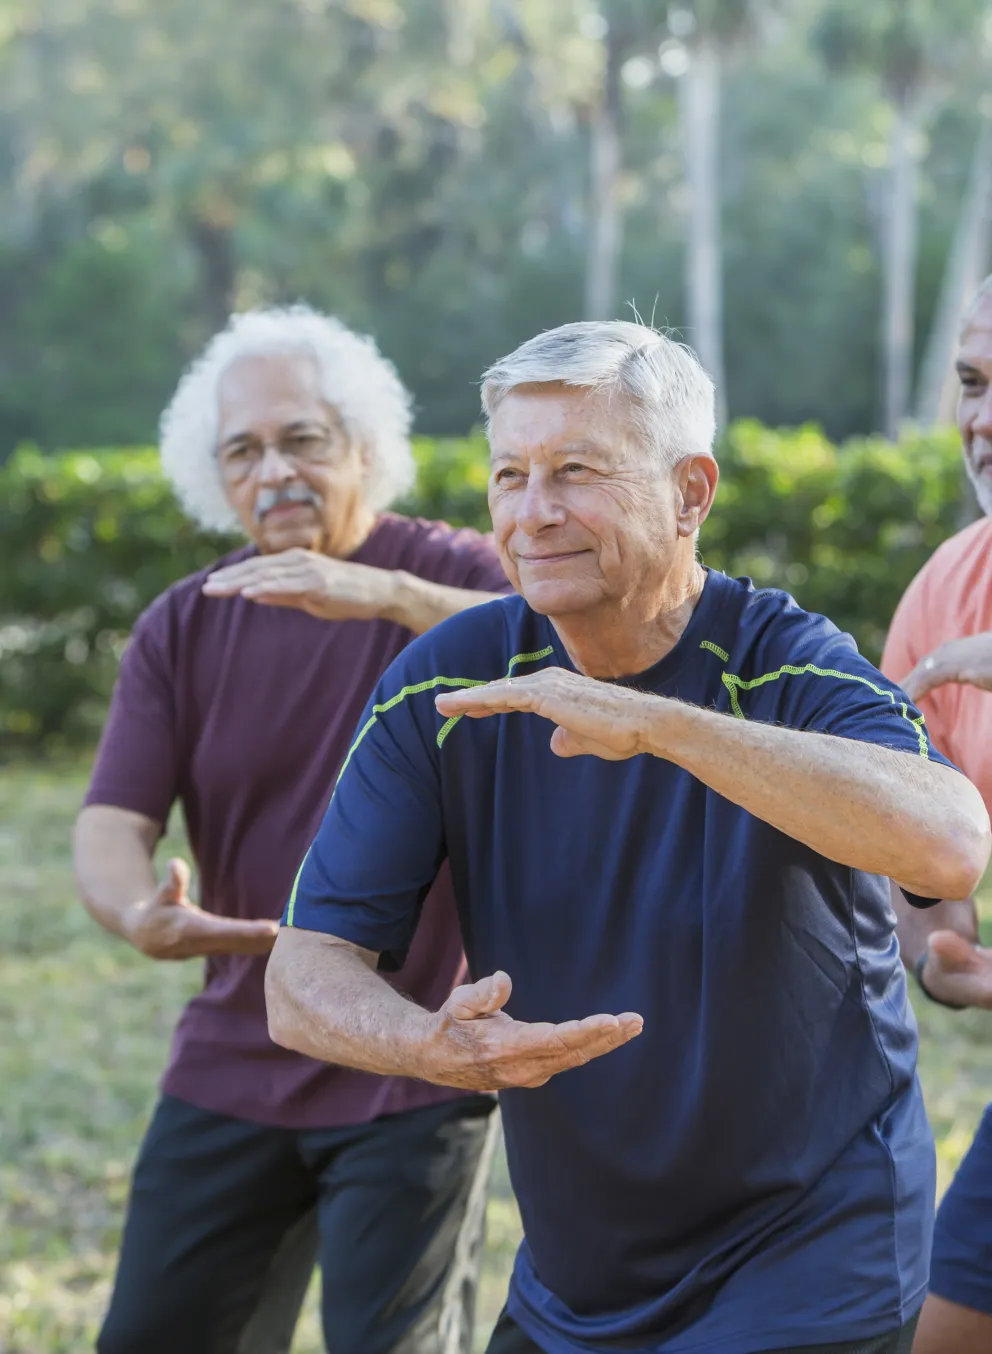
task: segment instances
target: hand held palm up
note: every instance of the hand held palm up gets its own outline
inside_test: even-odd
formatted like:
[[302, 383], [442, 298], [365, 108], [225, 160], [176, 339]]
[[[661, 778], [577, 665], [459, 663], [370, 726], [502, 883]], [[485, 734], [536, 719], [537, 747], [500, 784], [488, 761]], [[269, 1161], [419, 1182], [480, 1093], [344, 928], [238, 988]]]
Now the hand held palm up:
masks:
[[577, 1067], [622, 1045], [641, 1033], [642, 1019], [631, 1012], [618, 1016], [599, 1015], [560, 1024], [519, 1022], [502, 1010], [510, 996], [513, 987], [507, 974], [501, 972], [455, 990], [438, 1014], [430, 1062], [434, 1080], [471, 1089], [486, 1090], [541, 1086], [557, 1073]]

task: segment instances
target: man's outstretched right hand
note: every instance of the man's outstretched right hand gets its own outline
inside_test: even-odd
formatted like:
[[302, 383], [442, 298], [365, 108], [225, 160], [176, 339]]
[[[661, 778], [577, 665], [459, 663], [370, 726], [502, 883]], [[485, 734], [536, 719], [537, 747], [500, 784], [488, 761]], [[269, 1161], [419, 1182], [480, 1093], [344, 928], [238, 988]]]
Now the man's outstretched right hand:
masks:
[[422, 1067], [417, 1074], [434, 1083], [480, 1091], [494, 1091], [517, 1087], [537, 1088], [559, 1073], [574, 1068], [621, 1047], [642, 1032], [643, 1018], [638, 1014], [597, 1015], [558, 1024], [516, 1022], [503, 1009], [513, 989], [509, 975], [499, 971], [475, 983], [457, 988], [433, 1019], [431, 1031], [422, 1049]]
[[166, 880], [150, 900], [133, 906], [127, 916], [125, 936], [133, 946], [148, 957], [161, 960], [178, 960], [215, 955], [263, 955], [270, 952], [279, 928], [277, 921], [265, 919], [243, 919], [220, 916], [204, 911], [188, 898], [190, 868], [183, 860], [175, 858], [168, 861]]

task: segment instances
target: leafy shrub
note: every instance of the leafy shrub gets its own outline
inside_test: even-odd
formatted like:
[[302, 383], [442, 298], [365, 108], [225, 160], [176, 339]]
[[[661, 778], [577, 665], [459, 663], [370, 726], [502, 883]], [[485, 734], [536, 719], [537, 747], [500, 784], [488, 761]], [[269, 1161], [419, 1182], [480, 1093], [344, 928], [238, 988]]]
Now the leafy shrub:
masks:
[[836, 447], [814, 426], [779, 432], [750, 421], [734, 423], [720, 452], [721, 482], [714, 509], [700, 535], [704, 561], [733, 575], [749, 575], [757, 585], [785, 588], [807, 609], [825, 614], [855, 637], [863, 653], [877, 663], [892, 614], [907, 585], [940, 543], [958, 529], [964, 472], [957, 432], [951, 429], [925, 435], [908, 431], [897, 446], [878, 438], [857, 438]]
[[[166, 586], [232, 547], [231, 538], [202, 535], [182, 516], [150, 449], [77, 452], [45, 457], [24, 446], [0, 470], [0, 744], [8, 752], [18, 747], [54, 749], [91, 740], [98, 731], [127, 634], [137, 614]], [[805, 607], [826, 613], [854, 634], [865, 653], [877, 660], [892, 611], [906, 585], [940, 542], [955, 530], [961, 491], [960, 455], [953, 432], [925, 436], [910, 434], [896, 447], [877, 439], [861, 439], [836, 447], [815, 427], [780, 432], [744, 421], [731, 428], [720, 451], [721, 485], [715, 508], [702, 532], [701, 551], [706, 562], [733, 574], [749, 574], [758, 584], [786, 587]], [[486, 444], [479, 435], [463, 440], [417, 441], [418, 486], [402, 510], [488, 530]]]

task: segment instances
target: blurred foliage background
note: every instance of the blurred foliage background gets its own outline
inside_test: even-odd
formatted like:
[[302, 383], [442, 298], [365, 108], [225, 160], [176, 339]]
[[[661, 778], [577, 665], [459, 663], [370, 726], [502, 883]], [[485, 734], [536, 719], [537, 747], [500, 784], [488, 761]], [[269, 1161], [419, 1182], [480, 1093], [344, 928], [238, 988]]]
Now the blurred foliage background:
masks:
[[[7, 755], [91, 744], [99, 731], [121, 653], [135, 617], [163, 588], [239, 543], [198, 533], [181, 514], [152, 449], [81, 452], [47, 456], [25, 446], [0, 468], [0, 743]], [[754, 421], [733, 423], [719, 449], [722, 488], [700, 538], [704, 561], [733, 574], [749, 574], [757, 584], [787, 587], [807, 608], [823, 612], [854, 634], [864, 652], [877, 661], [891, 614], [906, 585], [940, 542], [954, 530], [960, 510], [962, 471], [957, 435], [953, 430], [925, 435], [908, 430], [898, 445], [879, 437], [851, 439], [838, 447], [813, 425], [790, 432], [770, 430]], [[486, 496], [488, 455], [482, 436], [417, 441], [419, 475], [415, 495], [399, 508], [410, 513], [490, 530]]]
[[147, 444], [181, 365], [236, 307], [303, 298], [374, 334], [416, 395], [422, 433], [463, 436], [476, 420], [480, 370], [536, 330], [584, 316], [619, 315], [628, 303], [685, 334], [716, 378], [730, 414], [776, 425], [818, 422], [833, 439], [880, 430], [893, 437], [906, 415], [936, 416], [960, 297], [988, 259], [990, 17], [988, 0], [279, 0], [0, 0], [0, 460], [26, 439], [44, 448]]
[[[68, 839], [120, 654], [135, 616], [160, 590], [234, 544], [197, 533], [177, 509], [152, 451], [158, 418], [182, 368], [235, 308], [305, 300], [372, 334], [416, 396], [419, 480], [406, 511], [487, 528], [485, 450], [476, 429], [479, 372], [533, 332], [570, 320], [640, 314], [690, 341], [719, 384], [721, 491], [700, 542], [705, 562], [792, 591], [804, 606], [831, 615], [875, 659], [898, 596], [935, 547], [974, 514], [953, 432], [952, 345], [964, 300], [992, 265], [992, 0], [256, 0], [0, 0], [0, 895], [0, 1354], [78, 1354], [91, 1349], [111, 1281], [129, 1173], [177, 1012], [199, 981], [199, 965], [153, 965], [96, 929], [74, 899]], [[921, 1006], [922, 1074], [944, 1188], [989, 1094], [988, 1017]], [[520, 1225], [501, 1161], [493, 1183], [478, 1335], [479, 1349], [500, 1306]], [[293, 1351], [316, 1354], [321, 1345], [312, 1297]], [[992, 892], [979, 899], [987, 932]], [[186, 849], [176, 825], [166, 849]]]

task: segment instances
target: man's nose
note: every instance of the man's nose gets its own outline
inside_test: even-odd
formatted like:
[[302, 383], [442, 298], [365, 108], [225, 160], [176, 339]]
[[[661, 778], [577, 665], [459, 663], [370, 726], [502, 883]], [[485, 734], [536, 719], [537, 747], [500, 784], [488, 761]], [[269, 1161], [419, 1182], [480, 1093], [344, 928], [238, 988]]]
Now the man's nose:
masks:
[[972, 424], [973, 433], [986, 441], [992, 441], [992, 383], [990, 383], [983, 395], [976, 411]]
[[290, 459], [285, 456], [275, 443], [266, 443], [263, 449], [263, 453], [258, 472], [258, 482], [263, 485], [281, 485], [296, 477], [296, 470]]
[[531, 472], [524, 488], [517, 515], [517, 523], [528, 535], [533, 535], [550, 526], [559, 526], [564, 523], [566, 516], [565, 510], [555, 492], [553, 483], [545, 476]]

